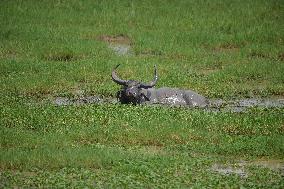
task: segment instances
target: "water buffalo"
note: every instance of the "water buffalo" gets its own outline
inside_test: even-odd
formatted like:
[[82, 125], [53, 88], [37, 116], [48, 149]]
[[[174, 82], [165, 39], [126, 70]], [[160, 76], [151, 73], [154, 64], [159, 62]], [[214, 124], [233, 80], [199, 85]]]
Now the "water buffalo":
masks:
[[153, 88], [157, 82], [158, 79], [156, 65], [154, 71], [154, 80], [149, 83], [143, 83], [138, 81], [132, 80], [123, 80], [118, 77], [116, 73], [116, 69], [120, 66], [118, 65], [112, 70], [112, 80], [116, 83], [122, 86], [121, 90], [117, 92], [117, 97], [121, 103], [126, 104], [131, 103], [135, 105], [138, 104], [164, 104], [181, 106], [200, 107], [204, 107], [208, 105], [208, 100], [204, 97], [193, 91], [174, 88], [165, 87], [157, 89]]

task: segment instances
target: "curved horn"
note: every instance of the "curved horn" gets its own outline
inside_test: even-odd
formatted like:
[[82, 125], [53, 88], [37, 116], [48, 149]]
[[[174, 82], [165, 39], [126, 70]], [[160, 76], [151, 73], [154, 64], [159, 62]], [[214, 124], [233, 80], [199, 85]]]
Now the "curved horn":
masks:
[[156, 85], [158, 78], [156, 64], [154, 67], [154, 77], [153, 81], [152, 81], [148, 84], [141, 83], [140, 86], [142, 88], [147, 88], [145, 89], [153, 87]]
[[112, 80], [115, 82], [120, 85], [126, 85], [127, 81], [128, 80], [123, 80], [119, 79], [119, 78], [116, 74], [116, 69], [121, 65], [119, 64], [113, 69], [112, 74]]

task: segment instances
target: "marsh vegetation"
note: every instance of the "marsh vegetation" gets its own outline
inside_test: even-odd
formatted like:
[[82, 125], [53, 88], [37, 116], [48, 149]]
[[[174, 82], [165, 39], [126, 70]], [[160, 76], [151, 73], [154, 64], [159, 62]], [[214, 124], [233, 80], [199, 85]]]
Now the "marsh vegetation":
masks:
[[[169, 1], [93, 1], [63, 0], [41, 1], [31, 0], [25, 1], [15, 0], [11, 1], [1, 0], [0, 5], [0, 183], [0, 188], [22, 187], [63, 188], [69, 187], [122, 188], [256, 188], [283, 188], [284, 132], [284, 106], [245, 106], [245, 111], [205, 111], [201, 109], [190, 109], [182, 107], [121, 105], [112, 101], [119, 87], [111, 79], [110, 74], [113, 67], [118, 64], [123, 64], [120, 70], [121, 77], [128, 79], [151, 80], [153, 65], [157, 65], [160, 77], [156, 87], [168, 86], [194, 90], [212, 100], [219, 99], [223, 102], [242, 102], [242, 99], [258, 99], [261, 103], [268, 99], [273, 99], [281, 104], [284, 97], [284, 65], [283, 58], [284, 48], [283, 13], [284, 5], [283, 1], [268, 1], [260, 0], [242, 1], [201, 1], [191, 0]], [[91, 103], [69, 104], [62, 106], [55, 105], [57, 99], [83, 99], [88, 97]], [[110, 103], [98, 103], [101, 99], [110, 99]]]

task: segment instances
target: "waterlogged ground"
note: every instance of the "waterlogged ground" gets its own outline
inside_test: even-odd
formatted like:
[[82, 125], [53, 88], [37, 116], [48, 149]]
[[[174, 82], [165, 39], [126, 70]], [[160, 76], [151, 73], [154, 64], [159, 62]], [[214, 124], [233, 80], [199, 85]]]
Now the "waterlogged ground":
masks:
[[[283, 1], [199, 1], [195, 0], [167, 1], [101, 1], [56, 0], [48, 1], [4, 1], [0, 1], [0, 188], [284, 188], [283, 170], [284, 150], [284, 64]], [[157, 88], [163, 86], [194, 90], [210, 99], [210, 105], [204, 109], [155, 105], [151, 106], [120, 105], [114, 97], [119, 88], [110, 78], [111, 70], [118, 64], [122, 64], [118, 75], [124, 79], [135, 79], [146, 82], [152, 79], [154, 65], [157, 65], [159, 78]]]
[[[249, 99], [228, 100], [216, 99], [208, 99], [208, 104], [206, 107], [200, 108], [198, 109], [202, 109], [206, 111], [221, 112], [219, 111], [236, 112], [242, 112], [247, 110], [251, 108], [283, 108], [284, 106], [284, 98], [282, 99], [272, 98], [274, 99], [259, 99], [261, 98], [255, 99], [251, 98]], [[105, 104], [109, 103], [114, 104], [121, 103], [117, 100], [119, 99], [111, 98], [102, 98], [98, 96], [85, 96], [81, 95], [74, 98], [66, 97], [56, 97], [52, 100], [47, 100], [44, 102], [48, 103], [52, 103], [59, 106], [77, 105], [96, 104]], [[155, 106], [176, 107], [191, 108], [193, 107], [187, 106], [182, 106], [172, 103], [174, 104], [160, 104], [156, 103], [158, 104], [146, 104], [149, 106]], [[197, 108], [199, 107], [194, 107]]]
[[185, 108], [153, 106], [137, 106], [113, 104], [92, 104], [60, 106], [51, 104], [25, 104], [26, 100], [2, 108], [1, 116], [2, 123], [1, 136], [1, 180], [2, 186], [13, 187], [25, 186], [30, 187], [95, 187], [177, 187], [251, 187], [283, 187], [283, 108], [252, 108], [239, 114], [231, 112], [211, 112]]

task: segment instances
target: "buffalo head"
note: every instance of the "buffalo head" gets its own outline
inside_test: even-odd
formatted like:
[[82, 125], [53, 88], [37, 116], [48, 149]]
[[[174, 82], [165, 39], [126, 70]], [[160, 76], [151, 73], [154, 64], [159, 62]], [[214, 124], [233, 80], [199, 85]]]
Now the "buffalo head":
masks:
[[123, 80], [118, 77], [116, 73], [116, 69], [120, 66], [118, 65], [113, 69], [112, 74], [112, 80], [118, 84], [122, 86], [121, 90], [118, 92], [117, 97], [120, 101], [121, 103], [125, 103], [140, 104], [146, 101], [148, 99], [147, 98], [144, 92], [143, 94], [143, 89], [146, 89], [154, 87], [158, 79], [156, 66], [155, 65], [154, 74], [154, 78], [152, 82], [148, 83], [143, 83], [138, 81], [132, 80]]

